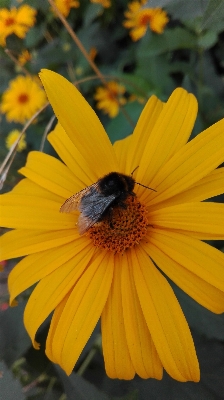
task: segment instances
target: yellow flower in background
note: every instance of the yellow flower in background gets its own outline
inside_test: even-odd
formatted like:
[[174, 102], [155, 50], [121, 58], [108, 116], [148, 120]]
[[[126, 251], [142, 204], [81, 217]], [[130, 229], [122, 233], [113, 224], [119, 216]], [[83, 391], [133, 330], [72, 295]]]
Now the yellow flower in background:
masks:
[[69, 15], [71, 8], [78, 8], [80, 6], [80, 2], [77, 0], [54, 0], [54, 2], [57, 7], [64, 17], [67, 17]]
[[41, 87], [41, 84], [38, 84], [38, 80], [37, 77], [23, 76], [21, 75], [14, 79], [15, 80], [10, 81], [9, 88], [4, 92], [2, 97], [1, 112], [5, 113], [8, 121], [14, 121], [22, 123], [26, 121], [47, 102], [47, 99], [44, 91]]
[[125, 28], [131, 29], [130, 31], [130, 35], [133, 41], [137, 41], [138, 40], [145, 35], [148, 27], [154, 32], [159, 34], [163, 33], [165, 27], [169, 21], [167, 13], [160, 8], [149, 8], [145, 6], [146, 2], [145, 0], [140, 1], [134, 1], [128, 4], [129, 10], [125, 12], [126, 19], [123, 24]]
[[112, 118], [117, 116], [118, 112], [119, 114], [120, 105], [125, 105], [126, 101], [125, 97], [121, 96], [125, 93], [125, 87], [122, 85], [114, 81], [109, 81], [111, 82], [108, 82], [106, 87], [98, 87], [94, 96], [94, 98], [97, 102], [97, 103], [96, 107], [101, 110]]
[[[21, 133], [19, 130], [15, 129], [11, 131], [6, 138], [6, 141], [5, 139], [7, 149], [10, 149], [12, 145], [16, 142], [19, 137]], [[26, 148], [27, 146], [25, 138], [25, 134], [23, 134], [21, 138], [17, 147], [17, 151], [20, 152]]]
[[35, 24], [36, 20], [35, 18], [37, 11], [33, 8], [27, 5], [22, 5], [21, 7], [17, 8], [14, 7], [9, 10], [6, 8], [0, 8], [0, 45], [5, 47], [6, 43], [6, 39], [9, 35], [14, 34], [20, 38], [24, 38], [29, 29]]
[[19, 64], [22, 66], [26, 64], [26, 63], [32, 59], [32, 57], [31, 53], [27, 50], [23, 50], [21, 54], [19, 55], [18, 60]]
[[101, 4], [104, 8], [109, 8], [111, 5], [111, 0], [89, 0], [93, 3]]
[[[163, 367], [171, 377], [182, 382], [199, 380], [199, 366], [191, 333], [178, 301], [166, 277], [170, 279], [197, 302], [214, 313], [222, 313], [224, 309], [224, 254], [201, 240], [224, 239], [224, 204], [203, 201], [224, 192], [224, 167], [216, 169], [224, 160], [224, 119], [204, 131], [188, 143], [197, 113], [197, 102], [193, 95], [180, 88], [176, 89], [164, 105], [155, 95], [149, 99], [143, 110], [132, 135], [112, 145], [103, 127], [95, 113], [76, 88], [59, 74], [43, 69], [41, 78], [51, 104], [60, 123], [47, 138], [63, 161], [41, 152], [34, 151], [29, 154], [27, 164], [19, 172], [26, 177], [10, 192], [0, 196], [1, 226], [12, 229], [0, 238], [1, 258], [6, 259], [25, 256], [9, 274], [9, 288], [11, 305], [20, 293], [37, 283], [28, 301], [24, 315], [25, 325], [35, 348], [40, 347], [35, 339], [36, 332], [47, 317], [53, 312], [46, 344], [46, 355], [70, 374], [94, 328], [101, 317], [103, 353], [107, 375], [112, 378], [132, 379], [137, 373], [140, 377], [162, 379]], [[114, 207], [109, 218], [105, 218], [94, 225], [83, 235], [78, 234], [77, 223], [81, 212], [63, 213], [59, 209], [69, 197], [96, 182], [105, 175], [114, 172], [129, 176], [138, 167], [134, 174], [135, 181], [147, 187], [134, 184], [134, 195], [127, 196], [122, 207]], [[89, 193], [94, 192], [94, 185]]]

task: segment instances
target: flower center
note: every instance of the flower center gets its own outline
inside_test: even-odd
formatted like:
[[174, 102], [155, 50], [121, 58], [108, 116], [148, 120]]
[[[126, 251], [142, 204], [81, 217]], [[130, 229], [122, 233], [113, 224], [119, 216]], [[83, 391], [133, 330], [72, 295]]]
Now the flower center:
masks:
[[24, 103], [28, 102], [29, 98], [29, 96], [25, 93], [23, 93], [19, 95], [18, 100], [19, 103]]
[[107, 218], [91, 227], [88, 232], [88, 236], [92, 239], [94, 246], [111, 251], [115, 253], [121, 253], [137, 244], [139, 244], [142, 238], [146, 235], [148, 223], [146, 207], [139, 202], [136, 196], [129, 196], [125, 202], [126, 208], [121, 207], [115, 207], [112, 211], [111, 216], [109, 213]]
[[111, 101], [116, 101], [116, 102], [118, 101], [117, 96], [118, 98], [118, 91], [110, 89], [109, 90], [108, 95], [108, 99]]
[[144, 26], [149, 24], [151, 20], [151, 15], [147, 14], [142, 14], [140, 17], [140, 18], [139, 22], [140, 26]]
[[14, 18], [10, 17], [6, 19], [5, 22], [5, 26], [10, 26], [14, 24], [15, 22]]

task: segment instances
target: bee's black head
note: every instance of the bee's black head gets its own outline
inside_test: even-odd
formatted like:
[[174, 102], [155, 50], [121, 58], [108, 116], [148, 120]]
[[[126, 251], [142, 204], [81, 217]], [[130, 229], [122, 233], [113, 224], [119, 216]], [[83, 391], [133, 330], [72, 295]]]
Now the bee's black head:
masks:
[[99, 185], [100, 187], [101, 192], [106, 196], [113, 194], [117, 195], [118, 196], [122, 193], [132, 193], [134, 188], [135, 183], [134, 179], [130, 176], [129, 176], [115, 172], [111, 172], [102, 178]]

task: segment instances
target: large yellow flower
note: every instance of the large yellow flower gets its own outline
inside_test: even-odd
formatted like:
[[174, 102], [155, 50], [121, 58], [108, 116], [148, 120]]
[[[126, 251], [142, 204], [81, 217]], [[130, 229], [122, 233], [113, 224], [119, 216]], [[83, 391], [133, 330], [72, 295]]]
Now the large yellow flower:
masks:
[[[149, 99], [141, 115], [132, 135], [112, 146], [97, 116], [76, 88], [64, 78], [54, 72], [43, 70], [40, 76], [50, 101], [60, 123], [48, 138], [63, 162], [41, 152], [30, 152], [27, 163], [20, 171], [25, 177], [11, 192], [0, 197], [2, 227], [14, 228], [1, 237], [1, 259], [26, 256], [12, 271], [9, 278], [10, 303], [24, 290], [37, 283], [27, 303], [24, 318], [26, 328], [36, 349], [35, 335], [40, 325], [54, 310], [46, 345], [46, 355], [70, 374], [78, 358], [100, 317], [102, 329], [102, 340], [106, 371], [110, 378], [132, 379], [136, 373], [143, 378], [162, 379], [163, 367], [175, 380], [182, 381], [199, 381], [199, 366], [191, 334], [180, 306], [166, 277], [171, 279], [190, 296], [212, 312], [220, 313], [224, 312], [224, 254], [200, 240], [207, 239], [224, 239], [224, 204], [202, 201], [224, 192], [224, 168], [215, 169], [224, 161], [224, 119], [207, 129], [187, 144], [197, 114], [197, 104], [194, 96], [181, 89], [176, 89], [165, 105], [155, 95]], [[138, 166], [134, 176], [137, 182], [152, 188], [157, 192], [136, 184], [134, 188], [136, 196], [129, 196], [126, 201], [126, 208], [114, 208], [111, 217], [96, 224], [84, 235], [80, 235], [77, 228], [79, 212], [61, 213], [60, 208], [66, 199], [112, 171], [129, 175]]]
[[116, 117], [119, 112], [120, 106], [125, 104], [126, 100], [124, 96], [123, 95], [125, 92], [125, 87], [122, 85], [114, 81], [109, 81], [111, 82], [108, 82], [106, 87], [98, 87], [94, 96], [94, 98], [97, 102], [96, 108], [101, 109], [101, 110], [112, 118]]
[[24, 38], [28, 30], [34, 25], [36, 20], [35, 17], [37, 11], [31, 7], [27, 5], [22, 5], [21, 7], [17, 8], [14, 7], [9, 10], [5, 8], [0, 9], [0, 45], [5, 47], [6, 43], [6, 37], [14, 33], [16, 35], [20, 38]]
[[1, 111], [6, 114], [7, 120], [12, 121], [23, 123], [27, 120], [47, 102], [47, 99], [44, 91], [38, 81], [38, 77], [23, 76], [21, 75], [16, 78], [10, 82], [9, 88], [3, 93], [1, 107]]
[[159, 34], [163, 33], [165, 27], [169, 21], [167, 13], [160, 8], [149, 8], [145, 6], [147, 0], [141, 0], [139, 1], [134, 1], [128, 4], [129, 10], [125, 12], [126, 19], [123, 24], [126, 28], [130, 29], [130, 35], [133, 41], [137, 41], [138, 40], [145, 35], [148, 27], [154, 32]]

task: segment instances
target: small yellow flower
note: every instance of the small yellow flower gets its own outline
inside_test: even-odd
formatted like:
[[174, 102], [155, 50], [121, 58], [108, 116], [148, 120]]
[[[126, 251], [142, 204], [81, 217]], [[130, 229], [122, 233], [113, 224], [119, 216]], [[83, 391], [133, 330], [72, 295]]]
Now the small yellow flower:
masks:
[[32, 59], [32, 57], [31, 53], [27, 50], [23, 50], [21, 54], [19, 55], [18, 60], [19, 64], [22, 66], [26, 64], [26, 63]]
[[94, 98], [97, 102], [96, 108], [103, 110], [103, 112], [107, 114], [112, 118], [116, 116], [118, 116], [117, 115], [119, 111], [120, 105], [125, 105], [126, 101], [125, 97], [121, 96], [125, 93], [125, 87], [122, 85], [114, 81], [111, 81], [107, 83], [107, 87], [98, 87], [94, 96]]
[[126, 28], [130, 29], [130, 35], [133, 41], [137, 41], [138, 40], [145, 35], [148, 25], [152, 31], [159, 34], [163, 33], [165, 27], [169, 20], [167, 13], [160, 8], [148, 8], [143, 6], [147, 3], [145, 0], [137, 1], [130, 2], [128, 6], [129, 10], [125, 12], [125, 16], [128, 20], [125, 20], [123, 24]]
[[105, 8], [109, 8], [111, 5], [111, 0], [89, 0], [93, 3], [97, 3], [100, 4]]
[[14, 33], [16, 35], [20, 38], [24, 38], [28, 30], [34, 25], [36, 20], [35, 17], [37, 11], [31, 7], [27, 5], [22, 5], [21, 7], [17, 8], [14, 7], [9, 10], [5, 8], [0, 9], [0, 45], [5, 47], [6, 43], [6, 37]]
[[[6, 145], [7, 149], [10, 149], [12, 145], [16, 142], [21, 133], [19, 130], [15, 129], [11, 131], [6, 138]], [[21, 138], [17, 147], [17, 151], [20, 152], [26, 148], [27, 146], [25, 138], [25, 134], [23, 134]]]
[[78, 0], [54, 0], [54, 2], [58, 9], [62, 14], [65, 18], [66, 17], [69, 15], [71, 8], [77, 8], [81, 5], [80, 4]]
[[[202, 306], [217, 314], [224, 313], [224, 254], [204, 241], [224, 239], [224, 204], [207, 200], [224, 192], [224, 168], [219, 166], [224, 162], [224, 119], [210, 127], [188, 142], [197, 114], [197, 102], [194, 96], [179, 88], [174, 91], [165, 104], [154, 95], [147, 101], [132, 135], [112, 145], [103, 127], [95, 113], [80, 93], [71, 83], [55, 72], [44, 70], [40, 73], [42, 81], [59, 123], [47, 137], [62, 161], [41, 152], [34, 151], [29, 154], [26, 166], [19, 171], [25, 178], [9, 193], [0, 196], [1, 226], [12, 229], [0, 238], [1, 258], [5, 260], [25, 256], [10, 273], [9, 280], [10, 304], [23, 291], [36, 284], [26, 306], [23, 321], [35, 348], [40, 348], [35, 337], [40, 326], [53, 313], [46, 343], [46, 355], [70, 374], [97, 323], [101, 319], [103, 353], [106, 371], [110, 378], [131, 379], [137, 374], [144, 379], [149, 378], [162, 379], [163, 369], [174, 379], [182, 382], [191, 381], [197, 382], [200, 377], [199, 365], [190, 329], [168, 279], [172, 281]], [[89, 193], [94, 193], [95, 183], [107, 174], [113, 172], [129, 176], [136, 167], [134, 193], [125, 200], [125, 206], [111, 209], [111, 218], [104, 219], [92, 226], [86, 234], [80, 235], [77, 226], [80, 211], [84, 215], [84, 203], [80, 202], [80, 209], [70, 213], [61, 213], [60, 208], [67, 198], [93, 184]], [[95, 215], [102, 210], [102, 195], [91, 205]], [[148, 190], [149, 186], [157, 191]]]
[[24, 76], [21, 75], [16, 78], [10, 82], [9, 88], [4, 92], [2, 98], [1, 111], [6, 114], [7, 121], [14, 121], [18, 122], [23, 123], [27, 120], [46, 103], [47, 99], [45, 93], [41, 87], [41, 84], [38, 84], [38, 81], [36, 77]]

